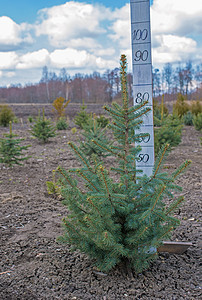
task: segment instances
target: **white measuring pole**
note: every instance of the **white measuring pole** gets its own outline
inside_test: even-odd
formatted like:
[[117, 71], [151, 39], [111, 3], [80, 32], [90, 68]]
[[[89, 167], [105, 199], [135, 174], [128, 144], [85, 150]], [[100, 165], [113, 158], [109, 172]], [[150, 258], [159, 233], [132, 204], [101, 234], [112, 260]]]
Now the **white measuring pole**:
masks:
[[142, 148], [139, 158], [136, 164], [136, 168], [143, 170], [143, 174], [145, 174], [149, 176], [152, 175], [152, 171], [154, 166], [154, 141], [153, 118], [153, 111], [152, 88], [152, 72], [151, 49], [151, 40], [150, 17], [150, 0], [130, 0], [131, 16], [131, 28], [132, 50], [133, 76], [133, 88], [134, 106], [139, 104], [144, 101], [148, 101], [147, 106], [151, 108], [151, 110], [148, 115], [143, 117], [143, 123], [140, 128], [136, 133], [148, 133], [149, 137], [143, 139], [139, 144]]

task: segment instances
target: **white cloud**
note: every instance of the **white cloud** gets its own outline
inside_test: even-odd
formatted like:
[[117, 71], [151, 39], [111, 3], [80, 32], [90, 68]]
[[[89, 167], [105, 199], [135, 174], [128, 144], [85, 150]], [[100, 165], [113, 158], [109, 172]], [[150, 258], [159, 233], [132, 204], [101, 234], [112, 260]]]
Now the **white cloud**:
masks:
[[3, 16], [1, 17], [0, 18], [0, 43], [6, 45], [14, 44], [15, 45], [20, 43], [21, 42], [20, 33], [20, 29], [19, 25], [14, 22], [13, 20], [8, 17], [4, 16]]
[[27, 32], [29, 26], [25, 23], [19, 25], [16, 23], [10, 18], [6, 16], [2, 16], [1, 18], [0, 16], [0, 50], [3, 51], [13, 50], [22, 46], [23, 44], [32, 43], [33, 40], [32, 40], [31, 36], [28, 31]]
[[192, 35], [202, 32], [202, 0], [193, 0], [189, 1], [179, 0], [154, 0], [153, 5], [151, 9], [151, 17], [153, 48], [153, 62], [159, 64], [157, 63], [176, 62], [185, 61], [189, 59], [193, 60], [200, 57], [197, 53], [197, 44]]
[[8, 78], [11, 78], [15, 76], [17, 74], [14, 72], [5, 72], [4, 75], [5, 76]]
[[130, 8], [129, 4], [126, 4], [125, 6], [120, 9], [116, 9], [113, 15], [114, 22], [112, 24], [110, 28], [111, 29], [113, 33], [108, 35], [113, 41], [118, 42], [121, 47], [128, 48], [130, 47]]
[[40, 68], [45, 65], [48, 64], [49, 60], [49, 53], [47, 49], [42, 49], [37, 51], [31, 52], [29, 52], [21, 56], [20, 55], [19, 61], [16, 67], [18, 69], [27, 69], [36, 68]]
[[101, 49], [94, 48], [93, 50], [93, 54], [97, 56], [107, 57], [114, 56], [116, 51], [115, 52], [115, 48], [109, 47], [111, 48], [101, 48], [100, 46]]
[[0, 52], [0, 69], [3, 70], [9, 69], [13, 69], [15, 68], [19, 58], [18, 59], [18, 55], [14, 52]]
[[100, 25], [100, 21], [107, 18], [107, 16], [110, 16], [109, 9], [102, 6], [94, 6], [90, 4], [75, 2], [77, 1], [72, 1], [64, 3], [66, 4], [44, 9], [40, 11], [40, 15], [42, 20], [39, 24], [36, 25], [36, 36], [47, 35], [51, 44], [56, 47], [69, 47], [69, 40], [73, 39], [90, 38], [94, 38], [99, 35], [106, 31]]
[[[22, 70], [41, 69], [44, 65], [48, 65], [50, 68], [59, 69], [64, 67], [72, 69], [83, 70], [90, 72], [90, 70], [103, 70], [113, 68], [117, 66], [117, 61], [112, 59], [105, 59], [97, 53], [95, 55], [85, 50], [78, 50], [71, 48], [67, 48], [63, 49], [57, 49], [50, 53], [47, 49], [41, 49], [37, 51], [29, 52], [25, 54], [19, 55], [15, 52], [0, 52], [0, 70], [11, 70], [11, 76], [14, 69], [18, 70]], [[110, 54], [114, 49], [106, 49], [106, 53]], [[102, 52], [102, 49], [99, 50]]]
[[114, 31], [114, 34], [109, 34], [109, 38], [113, 39], [114, 41], [119, 43], [120, 46], [125, 47], [129, 47], [130, 45], [130, 24], [128, 20], [123, 20], [119, 19], [121, 20], [116, 20], [110, 29]]
[[15, 72], [11, 72], [10, 70], [10, 72], [6, 72], [0, 71], [0, 77], [5, 77], [3, 78], [7, 77], [5, 78], [11, 78], [15, 76], [17, 74]]
[[171, 35], [160, 35], [156, 36], [156, 38], [157, 42], [158, 40], [159, 46], [155, 48], [154, 48], [152, 53], [153, 55], [153, 61], [157, 64], [162, 64], [170, 62], [170, 63], [175, 62], [187, 60], [189, 56], [191, 60], [191, 55], [195, 53], [197, 48], [196, 46], [197, 46], [196, 42], [190, 38], [182, 37]]
[[93, 38], [83, 37], [84, 38], [80, 38], [68, 40], [67, 45], [69, 47], [79, 49], [98, 49], [103, 47], [94, 39]]
[[83, 68], [88, 70], [89, 68], [96, 70], [97, 68], [100, 69], [112, 68], [116, 66], [116, 62], [112, 60], [105, 60], [90, 53], [85, 50], [78, 50], [70, 48], [65, 48], [67, 49], [58, 49], [52, 52], [50, 55], [51, 66], [56, 68], [60, 68], [64, 67], [68, 68], [79, 69]]
[[90, 55], [84, 50], [79, 51], [75, 49], [69, 48], [65, 49], [59, 50], [61, 49], [56, 50], [50, 54], [51, 64], [55, 67], [68, 67], [73, 68], [84, 67], [86, 64], [90, 59]]
[[181, 0], [154, 0], [153, 5], [151, 11], [151, 16], [152, 28], [154, 33], [166, 33], [180, 35], [198, 33], [202, 32], [202, 0], [193, 0], [189, 1]]

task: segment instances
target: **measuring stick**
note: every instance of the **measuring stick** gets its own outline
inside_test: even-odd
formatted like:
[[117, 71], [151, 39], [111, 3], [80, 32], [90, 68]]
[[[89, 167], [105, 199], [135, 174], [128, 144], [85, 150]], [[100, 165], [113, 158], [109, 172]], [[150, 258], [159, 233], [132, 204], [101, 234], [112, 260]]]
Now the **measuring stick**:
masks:
[[136, 166], [137, 170], [143, 170], [143, 174], [145, 174], [148, 176], [152, 175], [152, 171], [154, 166], [154, 140], [153, 117], [153, 110], [152, 87], [152, 72], [151, 49], [151, 40], [150, 17], [150, 4], [149, 0], [130, 0], [131, 16], [131, 28], [132, 50], [133, 78], [133, 88], [134, 106], [140, 104], [144, 101], [148, 101], [147, 106], [151, 108], [151, 110], [147, 115], [143, 117], [143, 123], [138, 131], [137, 129], [135, 134], [142, 133], [147, 133], [150, 135], [144, 138], [139, 144], [142, 149], [137, 161]]

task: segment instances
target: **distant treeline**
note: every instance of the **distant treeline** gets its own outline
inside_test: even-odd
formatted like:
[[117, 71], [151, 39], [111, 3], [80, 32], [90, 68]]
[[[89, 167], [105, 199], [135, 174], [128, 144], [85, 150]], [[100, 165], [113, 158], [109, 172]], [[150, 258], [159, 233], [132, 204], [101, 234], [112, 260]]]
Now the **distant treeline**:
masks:
[[[79, 73], [72, 77], [67, 72], [65, 68], [62, 68], [58, 76], [55, 72], [49, 72], [48, 68], [44, 65], [42, 72], [42, 76], [38, 84], [27, 84], [23, 87], [21, 84], [11, 85], [8, 87], [0, 87], [0, 103], [51, 103], [58, 97], [63, 97], [66, 99], [70, 99], [72, 103], [80, 103], [83, 101], [86, 103], [110, 103], [114, 100], [118, 101], [121, 97], [120, 75], [118, 67], [112, 70], [108, 70], [103, 74], [96, 72], [89, 75], [81, 74]], [[171, 63], [165, 64], [161, 72], [158, 68], [153, 68], [153, 96], [157, 97], [163, 94], [172, 95], [179, 93], [186, 95], [188, 100], [189, 98], [202, 99], [202, 64], [193, 66], [189, 60], [183, 67], [180, 65], [174, 69]], [[128, 90], [130, 99], [132, 99], [132, 74], [128, 72]]]

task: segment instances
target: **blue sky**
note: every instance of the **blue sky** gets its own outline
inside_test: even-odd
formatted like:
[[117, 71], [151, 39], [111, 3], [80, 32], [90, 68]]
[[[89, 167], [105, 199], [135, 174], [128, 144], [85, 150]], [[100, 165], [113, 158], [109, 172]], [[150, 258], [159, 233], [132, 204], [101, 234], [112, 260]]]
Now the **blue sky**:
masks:
[[[49, 70], [58, 73], [63, 66], [71, 76], [77, 73], [90, 73], [94, 71], [103, 72], [107, 69], [118, 67], [120, 54], [124, 53], [128, 56], [129, 68], [130, 70], [131, 62], [130, 19], [130, 1], [120, 0], [104, 0], [100, 1], [92, 0], [73, 0], [69, 1], [53, 0], [6, 0], [0, 2], [0, 86], [18, 83], [39, 82], [43, 66], [47, 65]], [[202, 0], [153, 0], [151, 2], [152, 54], [153, 65], [161, 68], [165, 63], [169, 62], [174, 64], [183, 63], [190, 60], [199, 64], [202, 60]]]
[[[57, 5], [63, 4], [67, 1], [61, 0], [8, 0], [2, 0], [0, 6], [0, 15], [7, 15], [11, 17], [14, 21], [19, 22], [34, 22], [36, 18], [37, 12], [41, 9], [45, 7], [49, 7]], [[107, 7], [115, 8], [119, 8], [123, 7], [126, 3], [129, 3], [129, 1], [123, 0], [101, 0], [103, 1], [95, 0], [80, 0], [77, 2], [80, 2], [92, 4], [100, 3]], [[150, 0], [151, 5], [153, 2], [153, 0]]]

